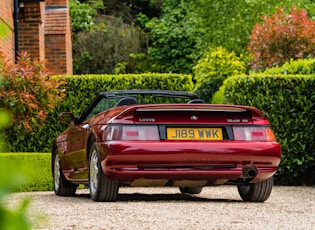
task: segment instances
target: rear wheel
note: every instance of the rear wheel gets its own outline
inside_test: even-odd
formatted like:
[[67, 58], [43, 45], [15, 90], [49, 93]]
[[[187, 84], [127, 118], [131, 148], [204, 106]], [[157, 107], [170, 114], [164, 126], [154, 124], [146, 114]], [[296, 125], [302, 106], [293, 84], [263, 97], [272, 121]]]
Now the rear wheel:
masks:
[[53, 172], [54, 190], [56, 195], [63, 196], [74, 196], [77, 188], [77, 185], [71, 183], [67, 181], [62, 173], [60, 163], [60, 159], [58, 154], [56, 150], [54, 157], [53, 168]]
[[201, 193], [203, 187], [179, 187], [179, 189], [181, 193], [192, 194], [197, 194]]
[[238, 191], [241, 197], [244, 201], [255, 202], [262, 202], [266, 201], [269, 197], [271, 193], [274, 181], [274, 178], [272, 177], [268, 179], [267, 180], [256, 183], [251, 184], [247, 185], [238, 185]]
[[102, 169], [97, 143], [95, 142], [92, 146], [90, 151], [89, 162], [89, 181], [90, 195], [93, 201], [103, 202], [105, 201], [109, 202], [114, 201], [116, 201], [118, 193], [119, 187], [118, 183], [108, 178], [104, 173]]

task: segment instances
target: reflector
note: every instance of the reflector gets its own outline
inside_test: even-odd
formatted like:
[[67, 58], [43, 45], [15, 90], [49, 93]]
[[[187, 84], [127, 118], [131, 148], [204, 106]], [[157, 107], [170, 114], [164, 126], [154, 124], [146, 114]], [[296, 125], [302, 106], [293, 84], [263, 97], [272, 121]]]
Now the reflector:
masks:
[[274, 134], [270, 127], [260, 126], [262, 127], [257, 126], [253, 127], [249, 127], [248, 126], [244, 127], [233, 127], [234, 137], [235, 140], [254, 141], [275, 141], [276, 139]]
[[114, 140], [159, 140], [159, 134], [158, 127], [155, 125], [144, 125], [146, 126], [138, 125], [117, 125], [113, 126], [109, 126], [105, 129], [104, 134], [104, 139], [105, 141]]

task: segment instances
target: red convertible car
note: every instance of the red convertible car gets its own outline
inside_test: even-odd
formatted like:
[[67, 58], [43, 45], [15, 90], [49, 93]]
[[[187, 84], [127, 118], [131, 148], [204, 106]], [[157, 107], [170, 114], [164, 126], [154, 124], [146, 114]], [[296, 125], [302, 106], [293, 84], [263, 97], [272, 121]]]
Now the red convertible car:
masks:
[[268, 199], [272, 190], [273, 178], [281, 159], [281, 147], [278, 143], [267, 119], [258, 109], [252, 107], [231, 105], [205, 104], [196, 94], [176, 91], [146, 90], [129, 90], [125, 91], [110, 91], [100, 93], [81, 115], [76, 118], [71, 112], [62, 112], [59, 117], [60, 121], [70, 126], [55, 139], [52, 149], [52, 168], [55, 194], [62, 196], [74, 196], [79, 183], [89, 187], [91, 198], [95, 201], [116, 201], [120, 186], [178, 186], [181, 193], [192, 194], [199, 194], [204, 186], [231, 185], [236, 185], [241, 198], [245, 201], [262, 202]]

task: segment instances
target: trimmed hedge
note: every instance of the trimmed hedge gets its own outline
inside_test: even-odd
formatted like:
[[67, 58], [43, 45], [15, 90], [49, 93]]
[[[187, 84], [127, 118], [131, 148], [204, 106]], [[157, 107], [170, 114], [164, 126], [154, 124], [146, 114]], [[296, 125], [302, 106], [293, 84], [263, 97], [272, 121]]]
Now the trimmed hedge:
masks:
[[78, 115], [84, 110], [91, 101], [99, 92], [106, 91], [117, 90], [142, 89], [176, 90], [192, 92], [194, 87], [192, 76], [188, 75], [172, 74], [123, 74], [121, 75], [91, 75], [69, 76], [66, 77], [67, 85], [66, 91], [67, 95], [66, 99], [58, 106], [58, 109], [64, 111], [71, 111]]
[[195, 93], [207, 103], [211, 103], [213, 95], [219, 90], [220, 86], [222, 86], [223, 82], [226, 79], [224, 78], [217, 78], [215, 79], [209, 80], [209, 81], [202, 84], [195, 90]]
[[[40, 191], [53, 191], [53, 181], [51, 169], [51, 153], [0, 153], [0, 162], [8, 168], [8, 165], [10, 165], [10, 177], [7, 178], [7, 180], [15, 180], [7, 183], [14, 183], [18, 184], [18, 185], [15, 191], [19, 192]], [[18, 183], [19, 180], [22, 183]], [[7, 172], [1, 172], [4, 173], [9, 173]]]
[[293, 184], [297, 185], [304, 184], [315, 184], [315, 145], [314, 136], [315, 122], [315, 76], [307, 75], [274, 75], [254, 74], [256, 75], [231, 77], [225, 80], [219, 91], [213, 97], [213, 103], [241, 104], [255, 107], [261, 110], [269, 119], [282, 148], [283, 154], [281, 164], [277, 174], [277, 183], [282, 184]]
[[112, 90], [143, 89], [175, 90], [182, 91], [193, 92], [194, 86], [192, 76], [188, 75], [174, 74], [157, 74], [151, 73], [149, 74], [133, 74], [111, 75], [82, 75], [66, 76], [65, 79], [67, 81], [66, 90], [67, 97], [62, 102], [58, 104], [54, 110], [49, 112], [46, 122], [47, 126], [45, 127], [34, 129], [32, 133], [22, 136], [17, 135], [8, 137], [7, 144], [5, 151], [10, 152], [50, 152], [53, 139], [67, 127], [58, 122], [58, 114], [65, 111], [73, 112], [75, 115], [79, 115], [96, 96], [99, 92]]
[[[245, 75], [243, 76], [231, 77], [225, 80], [222, 86], [212, 99], [212, 103], [216, 103], [239, 104], [253, 106], [263, 111], [270, 121], [277, 137], [282, 147], [283, 153], [282, 161], [276, 177], [276, 184], [315, 184], [315, 151], [314, 130], [315, 126], [314, 122], [315, 114], [315, 77], [311, 76], [254, 74], [249, 76]], [[67, 86], [67, 98], [54, 109], [49, 114], [46, 127], [40, 128], [25, 136], [12, 136], [5, 142], [7, 145], [6, 151], [15, 152], [50, 152], [52, 142], [56, 136], [66, 128], [58, 120], [58, 113], [65, 111], [70, 111], [77, 115], [83, 110], [98, 93], [102, 91], [124, 89], [153, 89], [193, 91], [194, 85], [191, 76], [172, 74], [144, 74], [140, 75], [94, 75], [66, 76]], [[52, 189], [52, 182], [47, 184], [47, 189]], [[51, 174], [46, 179], [52, 180]], [[50, 170], [50, 163], [48, 163], [48, 167]], [[30, 155], [26, 154], [28, 159]]]
[[267, 69], [263, 72], [264, 74], [269, 75], [281, 74], [298, 75], [300, 74], [304, 75], [308, 75], [315, 74], [315, 59], [301, 59], [295, 60], [291, 59], [290, 62], [287, 62], [283, 65], [279, 67], [275, 67]]

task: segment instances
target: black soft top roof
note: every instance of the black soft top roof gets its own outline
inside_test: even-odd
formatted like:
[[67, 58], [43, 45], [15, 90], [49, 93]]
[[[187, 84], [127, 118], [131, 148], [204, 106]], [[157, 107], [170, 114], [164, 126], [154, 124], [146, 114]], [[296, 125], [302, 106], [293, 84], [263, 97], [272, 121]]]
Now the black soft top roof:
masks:
[[105, 91], [100, 93], [101, 96], [110, 98], [111, 97], [124, 96], [124, 95], [128, 96], [137, 95], [155, 95], [163, 97], [176, 97], [181, 98], [198, 99], [198, 97], [196, 94], [192, 93], [185, 92], [181, 91], [161, 90], [143, 90], [139, 89], [141, 90], [123, 90], [109, 91]]
[[111, 98], [128, 96], [133, 97], [131, 96], [142, 95], [155, 95], [159, 97], [163, 97], [182, 98], [186, 98], [191, 100], [196, 99], [199, 97], [195, 94], [182, 91], [161, 90], [149, 90], [145, 89], [143, 90], [140, 89], [136, 90], [122, 90], [106, 91], [99, 93], [96, 97], [90, 104], [85, 111], [83, 111], [79, 117], [77, 119], [75, 123], [82, 123], [86, 116], [95, 106], [102, 98]]

